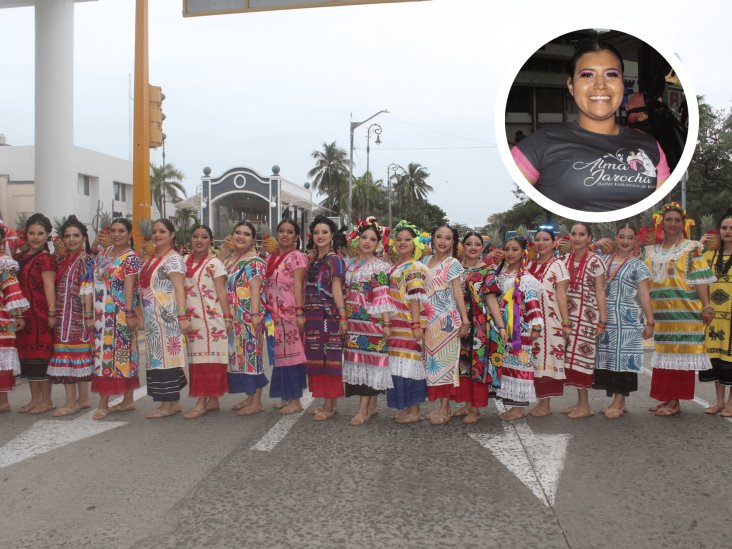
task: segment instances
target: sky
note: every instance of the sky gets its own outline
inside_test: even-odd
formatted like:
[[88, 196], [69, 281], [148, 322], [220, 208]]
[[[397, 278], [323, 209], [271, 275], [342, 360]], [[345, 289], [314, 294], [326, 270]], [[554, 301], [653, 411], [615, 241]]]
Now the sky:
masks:
[[[275, 163], [285, 178], [302, 185], [314, 163], [310, 153], [333, 141], [348, 150], [350, 117], [359, 122], [383, 109], [390, 110], [355, 130], [354, 175], [361, 175], [366, 167], [366, 130], [373, 121], [382, 125], [381, 145], [371, 143], [370, 166], [375, 178], [385, 178], [388, 164], [421, 163], [431, 174], [428, 181], [435, 189], [429, 200], [443, 208], [451, 221], [477, 226], [485, 224], [488, 215], [508, 209], [515, 201], [512, 182], [496, 146], [496, 111], [505, 108], [504, 83], [513, 80], [523, 61], [548, 40], [572, 30], [586, 28], [614, 28], [632, 33], [658, 49], [677, 53], [697, 93], [715, 108], [729, 108], [732, 97], [732, 48], [728, 47], [731, 7], [724, 1], [696, 0], [691, 10], [687, 1], [669, 0], [663, 3], [616, 0], [609, 15], [598, 15], [598, 4], [565, 0], [561, 2], [533, 1], [496, 3], [485, 0], [438, 0], [182, 18], [182, 0], [149, 0], [150, 83], [163, 86], [167, 161], [184, 171], [186, 188], [194, 194], [205, 166], [211, 167], [214, 177], [235, 166], [247, 166], [267, 176]], [[134, 69], [134, 0], [99, 0], [75, 5], [75, 145], [123, 158], [130, 157], [130, 79]], [[0, 9], [0, 131], [11, 145], [34, 144], [34, 8]], [[160, 149], [151, 153], [152, 162], [161, 163]]]

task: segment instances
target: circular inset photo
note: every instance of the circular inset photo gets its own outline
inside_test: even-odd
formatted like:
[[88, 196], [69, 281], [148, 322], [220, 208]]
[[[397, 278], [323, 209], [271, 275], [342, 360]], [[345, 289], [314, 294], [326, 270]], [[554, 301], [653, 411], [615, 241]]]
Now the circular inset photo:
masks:
[[506, 109], [496, 115], [499, 149], [512, 177], [528, 196], [543, 207], [564, 217], [586, 221], [614, 221], [635, 215], [661, 200], [681, 178], [691, 161], [698, 131], [698, 107], [695, 93], [675, 54], [663, 53], [637, 37], [618, 30], [585, 29], [564, 34], [543, 45], [523, 63], [513, 81], [504, 91], [505, 103], [496, 107]]

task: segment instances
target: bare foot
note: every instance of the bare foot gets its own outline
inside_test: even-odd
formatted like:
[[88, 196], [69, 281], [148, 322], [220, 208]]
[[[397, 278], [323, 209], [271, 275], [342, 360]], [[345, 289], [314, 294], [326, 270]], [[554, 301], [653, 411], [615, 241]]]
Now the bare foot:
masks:
[[80, 410], [83, 409], [90, 409], [91, 407], [91, 402], [87, 400], [87, 401], [77, 403], [77, 405]]
[[726, 407], [720, 412], [720, 416], [723, 417], [732, 417], [732, 408], [728, 408]]
[[655, 415], [661, 417], [668, 417], [678, 415], [682, 412], [679, 404], [675, 407], [666, 407], [668, 406], [660, 407], [655, 413]]
[[724, 404], [716, 403], [706, 408], [705, 411], [706, 414], [714, 415], [721, 412], [725, 409]]
[[192, 410], [183, 415], [184, 420], [185, 419], [195, 419], [200, 417], [206, 414], [208, 409], [204, 407], [200, 408], [196, 408], [195, 406]]
[[243, 416], [247, 416], [256, 414], [264, 411], [264, 408], [260, 405], [254, 403], [250, 403], [250, 404], [238, 410], [238, 415]]
[[143, 416], [147, 419], [158, 419], [172, 416], [180, 412], [180, 407], [166, 410], [159, 408], [146, 412]]
[[280, 409], [286, 407], [288, 404], [289, 403], [285, 401], [281, 401], [276, 403], [275, 403], [272, 405], [274, 409]]
[[609, 419], [617, 419], [623, 416], [627, 411], [627, 409], [622, 409], [607, 407], [604, 412], [605, 417]]
[[432, 425], [442, 425], [447, 423], [451, 420], [452, 416], [448, 410], [444, 413], [440, 413], [438, 409], [437, 411], [432, 413], [432, 415], [429, 420]]
[[560, 412], [561, 414], [565, 414], [566, 415], [571, 413], [577, 409], [577, 408], [576, 404], [575, 406], [572, 406], [561, 409]]
[[357, 414], [351, 419], [350, 424], [350, 425], [355, 426], [360, 426], [368, 422], [370, 416], [368, 413], [365, 415]]
[[218, 402], [214, 403], [210, 402], [207, 402], [206, 407], [206, 411], [219, 411], [220, 409], [220, 405]]
[[656, 412], [660, 409], [667, 406], [668, 405], [670, 401], [668, 401], [649, 407], [648, 411], [651, 412], [655, 413]]
[[468, 414], [463, 417], [463, 423], [469, 425], [477, 423], [480, 419], [480, 414], [477, 410], [473, 412]]
[[109, 415], [111, 411], [107, 408], [102, 408], [104, 409], [99, 409], [95, 410], [91, 417], [92, 420], [96, 420], [98, 421], [106, 419]]
[[7, 413], [11, 411], [11, 408], [9, 403], [5, 404], [0, 406], [0, 413]]
[[573, 411], [568, 414], [569, 419], [580, 419], [593, 416], [595, 414], [588, 408], [584, 408], [576, 407]]
[[280, 407], [279, 412], [280, 414], [287, 415], [302, 412], [303, 408], [299, 400], [294, 400], [296, 401], [291, 401], [284, 406]]

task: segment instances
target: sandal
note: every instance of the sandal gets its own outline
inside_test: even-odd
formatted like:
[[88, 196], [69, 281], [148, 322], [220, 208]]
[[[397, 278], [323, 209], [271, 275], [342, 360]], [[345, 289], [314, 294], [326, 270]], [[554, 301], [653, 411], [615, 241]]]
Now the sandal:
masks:
[[464, 424], [471, 425], [476, 423], [480, 420], [481, 416], [478, 412], [477, 414], [468, 414], [464, 416], [462, 420]]
[[721, 412], [725, 409], [724, 405], [716, 404], [715, 404], [710, 406], [705, 409], [705, 413], [711, 415], [715, 415]]
[[662, 403], [649, 407], [648, 411], [653, 413], [657, 412], [660, 408], [666, 407], [669, 402], [670, 401], [667, 401]]
[[732, 409], [726, 408], [725, 409], [721, 411], [719, 415], [726, 418], [732, 417]]
[[432, 425], [442, 425], [447, 423], [453, 418], [449, 412], [445, 415], [435, 414], [429, 420]]
[[316, 412], [312, 419], [315, 421], [325, 421], [331, 419], [335, 416], [337, 412], [334, 410], [330, 412], [326, 412], [326, 411], [321, 410], [317, 412]]
[[255, 409], [246, 407], [244, 407], [238, 410], [237, 414], [241, 416], [247, 416], [256, 414], [264, 411], [264, 408], [260, 406], [260, 407]]
[[175, 408], [167, 412], [162, 410], [158, 409], [153, 410], [144, 414], [145, 419], [158, 419], [172, 416], [180, 412], [180, 408]]
[[355, 426], [360, 426], [366, 424], [369, 420], [371, 416], [367, 414], [366, 416], [361, 416], [357, 415], [352, 418], [350, 422], [350, 425]]
[[613, 408], [607, 408], [604, 413], [604, 414], [607, 419], [617, 419], [621, 417], [626, 413], [627, 413], [627, 409], [620, 410]]
[[136, 410], [134, 402], [133, 402], [125, 406], [120, 405], [122, 404], [117, 404], [110, 407], [109, 410], [112, 413], [120, 413], [125, 412], [132, 411]]
[[594, 416], [594, 412], [590, 411], [587, 413], [582, 413], [584, 412], [578, 413], [572, 412], [567, 415], [568, 418], [573, 419], [581, 419], [589, 417]]
[[660, 407], [655, 413], [656, 416], [661, 417], [669, 417], [681, 414], [680, 406], [675, 408], [664, 407]]
[[73, 408], [68, 408], [62, 407], [53, 412], [52, 416], [55, 417], [62, 417], [74, 414], [79, 412], [80, 408], [77, 407]]
[[106, 419], [109, 415], [111, 410], [107, 409], [98, 409], [93, 412], [93, 413], [91, 417], [92, 420], [97, 420], [97, 421]]
[[424, 418], [419, 414], [411, 416], [405, 414], [400, 417], [394, 416], [395, 422], [399, 424], [408, 424], [421, 422]]
[[195, 408], [183, 415], [184, 420], [185, 419], [196, 419], [206, 414], [207, 413], [207, 409], [205, 408], [201, 409], [197, 409]]

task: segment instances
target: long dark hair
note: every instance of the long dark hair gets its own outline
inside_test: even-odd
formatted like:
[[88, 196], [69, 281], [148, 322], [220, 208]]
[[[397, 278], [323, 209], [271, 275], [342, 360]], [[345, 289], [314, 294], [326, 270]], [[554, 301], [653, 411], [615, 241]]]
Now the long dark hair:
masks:
[[301, 249], [301, 230], [299, 225], [293, 220], [288, 218], [289, 219], [284, 219], [279, 222], [276, 229], [278, 233], [280, 227], [284, 224], [290, 224], [294, 229], [296, 236], [298, 237], [296, 243], [296, 249]]
[[153, 226], [158, 223], [163, 224], [166, 229], [173, 235], [173, 238], [171, 244], [174, 249], [178, 243], [177, 242], [175, 234], [176, 232], [174, 224], [169, 219], [165, 218], [159, 218], [153, 222]]
[[78, 219], [74, 214], [70, 214], [67, 219], [60, 229], [60, 236], [63, 240], [67, 229], [73, 227], [79, 229], [79, 230], [85, 239], [85, 250], [88, 255], [91, 251], [88, 235], [88, 231], [86, 225], [80, 221]]
[[308, 246], [315, 245], [312, 235], [316, 226], [322, 224], [324, 224], [328, 226], [334, 238], [338, 230], [338, 228], [334, 221], [326, 216], [322, 215], [318, 215], [311, 223], [309, 227], [310, 236], [308, 238]]
[[[526, 251], [528, 248], [528, 241], [521, 237], [518, 236], [510, 238], [503, 243], [504, 248], [508, 243], [512, 241], [516, 241], [521, 247], [522, 251]], [[496, 275], [500, 274], [503, 269], [505, 265], [506, 261], [505, 257], [504, 257], [496, 270]], [[520, 279], [520, 277], [523, 273], [522, 268], [524, 268], [524, 265], [519, 265], [519, 272], [517, 272], [517, 279]]]
[[431, 246], [434, 253], [435, 249], [435, 236], [437, 231], [442, 228], [448, 228], [452, 232], [453, 238], [453, 247], [451, 253], [452, 257], [457, 257], [458, 253], [459, 236], [457, 230], [453, 227], [446, 223], [445, 224], [441, 224], [434, 227], [431, 232]]
[[[715, 251], [715, 256], [713, 259], [715, 274], [719, 277], [725, 276], [729, 271], [732, 264], [732, 253], [726, 261], [723, 260], [724, 248], [724, 243], [720, 241], [720, 246], [718, 250]], [[732, 219], [732, 208], [728, 208], [719, 219], [717, 225], [717, 229], [721, 231], [721, 227], [724, 221], [728, 219]]]

